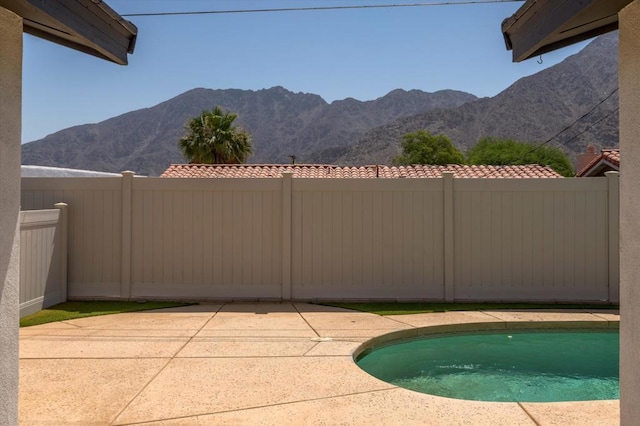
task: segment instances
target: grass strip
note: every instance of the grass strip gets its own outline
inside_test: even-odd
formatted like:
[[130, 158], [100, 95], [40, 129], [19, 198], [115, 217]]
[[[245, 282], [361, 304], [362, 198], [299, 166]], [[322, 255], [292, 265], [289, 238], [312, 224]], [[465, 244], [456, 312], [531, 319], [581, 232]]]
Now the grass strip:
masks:
[[373, 313], [384, 316], [389, 315], [395, 315], [457, 311], [505, 310], [532, 309], [595, 310], [614, 310], [619, 309], [619, 305], [603, 304], [543, 304], [521, 303], [431, 303], [427, 302], [421, 303], [395, 303], [391, 302], [353, 303], [343, 303], [323, 302], [316, 304], [327, 306], [337, 307], [359, 311]]
[[89, 317], [121, 313], [141, 311], [191, 305], [186, 303], [155, 301], [138, 302], [132, 301], [73, 301], [61, 303], [27, 316], [20, 319], [20, 327], [25, 327], [53, 322]]

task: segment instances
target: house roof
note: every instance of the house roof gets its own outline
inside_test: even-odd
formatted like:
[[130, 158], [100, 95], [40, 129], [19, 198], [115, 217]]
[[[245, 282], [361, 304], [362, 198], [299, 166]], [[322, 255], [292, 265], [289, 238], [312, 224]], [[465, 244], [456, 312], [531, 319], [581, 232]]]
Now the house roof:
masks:
[[618, 29], [618, 12], [634, 0], [527, 0], [513, 15], [502, 22], [502, 30], [507, 49], [513, 51], [513, 61], [518, 62], [609, 32]]
[[127, 54], [133, 53], [137, 35], [137, 27], [130, 22], [124, 19], [106, 4], [100, 0], [0, 0], [0, 7], [12, 11], [23, 18], [24, 32], [122, 65], [127, 64]]
[[600, 155], [588, 163], [582, 170], [578, 171], [577, 176], [580, 177], [601, 176], [607, 171], [619, 171], [620, 167], [620, 154], [619, 149], [602, 149]]
[[122, 177], [122, 174], [118, 173], [113, 173], [76, 169], [31, 165], [21, 165], [21, 177]]
[[214, 164], [172, 164], [160, 177], [177, 178], [281, 178], [284, 172], [291, 172], [294, 178], [435, 178], [441, 178], [443, 172], [453, 172], [457, 178], [558, 178], [563, 177], [547, 166], [534, 165], [502, 166], [484, 166], [450, 165], [443, 166], [429, 165], [396, 166], [373, 165], [354, 167], [344, 167], [332, 165], [310, 165], [302, 164], [290, 165], [268, 164], [234, 164], [230, 165]]

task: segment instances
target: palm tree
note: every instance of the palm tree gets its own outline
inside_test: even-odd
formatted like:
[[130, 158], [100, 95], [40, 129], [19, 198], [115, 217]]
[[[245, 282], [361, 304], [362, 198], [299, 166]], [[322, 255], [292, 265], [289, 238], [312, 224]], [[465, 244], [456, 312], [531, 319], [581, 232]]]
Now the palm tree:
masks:
[[251, 135], [244, 130], [232, 124], [237, 117], [237, 114], [222, 111], [220, 107], [216, 107], [211, 111], [203, 111], [200, 115], [189, 120], [186, 124], [188, 134], [179, 140], [179, 146], [186, 159], [192, 163], [225, 164], [243, 164], [252, 153]]

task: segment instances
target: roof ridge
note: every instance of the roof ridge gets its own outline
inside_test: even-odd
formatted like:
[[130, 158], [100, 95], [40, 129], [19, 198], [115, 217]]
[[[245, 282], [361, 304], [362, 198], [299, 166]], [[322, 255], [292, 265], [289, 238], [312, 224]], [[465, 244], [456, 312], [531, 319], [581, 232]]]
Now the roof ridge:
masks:
[[160, 177], [216, 177], [220, 178], [279, 177], [286, 171], [293, 172], [296, 177], [303, 178], [438, 178], [446, 171], [453, 171], [458, 178], [477, 178], [490, 177], [519, 178], [562, 177], [549, 167], [535, 164], [529, 165], [462, 165], [458, 164], [438, 165], [419, 164], [394, 166], [384, 165], [357, 165], [347, 166], [324, 164], [172, 164]]

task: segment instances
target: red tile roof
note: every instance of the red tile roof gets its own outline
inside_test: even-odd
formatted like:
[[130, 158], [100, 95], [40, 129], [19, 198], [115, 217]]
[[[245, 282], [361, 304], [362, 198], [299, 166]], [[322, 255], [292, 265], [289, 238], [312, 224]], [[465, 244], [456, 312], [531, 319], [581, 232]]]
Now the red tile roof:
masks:
[[160, 177], [181, 178], [281, 178], [283, 172], [291, 172], [294, 178], [440, 178], [443, 172], [454, 172], [456, 178], [557, 178], [562, 177], [549, 167], [537, 165], [483, 166], [455, 165], [438, 166], [432, 165], [393, 166], [373, 165], [354, 167], [344, 167], [332, 165], [312, 165], [302, 164], [290, 165], [268, 164], [263, 165], [255, 164], [228, 165], [220, 164], [172, 164]]
[[619, 171], [620, 167], [620, 154], [619, 149], [602, 149], [600, 155], [591, 161], [581, 170], [576, 173], [578, 177], [596, 176], [601, 175], [606, 171], [610, 171], [612, 170]]

